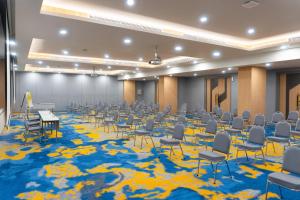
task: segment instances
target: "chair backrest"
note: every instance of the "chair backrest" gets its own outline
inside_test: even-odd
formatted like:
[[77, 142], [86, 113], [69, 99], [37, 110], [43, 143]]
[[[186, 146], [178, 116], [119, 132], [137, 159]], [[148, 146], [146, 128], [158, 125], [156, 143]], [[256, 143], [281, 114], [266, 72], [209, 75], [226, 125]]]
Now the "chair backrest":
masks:
[[242, 119], [245, 120], [249, 120], [250, 118], [250, 111], [247, 111], [247, 110], [243, 112], [242, 115]]
[[127, 125], [132, 125], [134, 120], [134, 117], [131, 113], [128, 117], [128, 118], [126, 122]]
[[178, 117], [177, 122], [182, 123], [186, 123], [186, 117], [181, 115], [181, 116]]
[[203, 114], [201, 118], [202, 123], [208, 123], [208, 122], [211, 118], [210, 114], [206, 112], [204, 113]]
[[219, 117], [221, 117], [223, 113], [222, 109], [220, 108], [217, 109], [215, 114]]
[[259, 114], [255, 116], [254, 123], [255, 126], [265, 126], [265, 116], [261, 114]]
[[208, 133], [210, 133], [215, 134], [217, 131], [217, 121], [213, 119], [209, 120], [207, 125], [206, 126], [206, 130], [204, 130]]
[[296, 122], [298, 120], [299, 116], [299, 112], [297, 111], [292, 111], [290, 112], [289, 112], [287, 120], [290, 120]]
[[296, 131], [300, 131], [300, 119], [298, 119], [296, 123], [295, 129]]
[[227, 122], [231, 121], [231, 113], [229, 112], [224, 112], [221, 119], [223, 121], [227, 121]]
[[213, 147], [213, 151], [217, 151], [225, 154], [229, 154], [230, 150], [231, 143], [231, 139], [229, 135], [226, 133], [217, 133], [214, 140]]
[[298, 147], [289, 147], [285, 152], [283, 158], [283, 170], [285, 170], [292, 173], [299, 174], [300, 176], [300, 148]]
[[163, 120], [164, 114], [160, 112], [156, 115], [155, 121], [159, 122]]
[[235, 117], [232, 122], [232, 128], [240, 130], [244, 129], [243, 128], [243, 119], [239, 117]]
[[263, 127], [261, 126], [253, 126], [250, 130], [249, 135], [248, 142], [261, 145], [264, 145], [265, 141], [265, 131]]
[[276, 125], [275, 130], [275, 134], [273, 135], [280, 137], [286, 137], [286, 138], [290, 137], [291, 127], [291, 126], [288, 122], [284, 121], [280, 121], [282, 122], [278, 122]]
[[145, 129], [148, 131], [152, 131], [154, 127], [154, 120], [152, 119], [148, 119], [150, 120], [147, 120]]
[[183, 140], [185, 127], [182, 123], [178, 123], [175, 125], [174, 132], [172, 138], [180, 140]]
[[277, 123], [284, 120], [285, 118], [282, 112], [275, 112], [274, 114], [273, 112], [272, 118], [272, 122]]

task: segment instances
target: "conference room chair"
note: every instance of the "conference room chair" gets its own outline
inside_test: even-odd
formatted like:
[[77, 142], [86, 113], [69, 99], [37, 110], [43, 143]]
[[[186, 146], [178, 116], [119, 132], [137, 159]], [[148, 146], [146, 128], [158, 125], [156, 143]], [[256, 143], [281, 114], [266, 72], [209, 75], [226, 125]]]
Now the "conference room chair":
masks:
[[295, 125], [299, 117], [299, 112], [297, 111], [290, 111], [287, 118], [287, 123], [288, 121], [291, 125]]
[[209, 120], [213, 118], [211, 117], [210, 113], [206, 112], [202, 114], [200, 123], [195, 123], [194, 126], [200, 128], [202, 128], [207, 126]]
[[113, 115], [109, 115], [105, 116], [104, 120], [103, 124], [104, 122], [104, 131], [105, 133], [107, 127], [108, 132], [109, 134], [110, 130], [111, 125], [113, 129], [116, 130], [115, 127], [118, 122], [118, 116], [119, 118], [118, 114], [120, 114], [116, 111], [115, 111], [111, 114]]
[[140, 136], [141, 138], [141, 146], [140, 146], [142, 149], [143, 145], [143, 144], [144, 139], [146, 143], [148, 143], [147, 141], [148, 137], [151, 141], [153, 145], [154, 148], [155, 146], [155, 145], [152, 137], [154, 129], [154, 121], [153, 119], [149, 119], [146, 121], [146, 125], [140, 129], [134, 131], [134, 147], [136, 143], [137, 136]]
[[265, 117], [263, 114], [257, 114], [254, 119], [254, 121], [253, 125], [255, 126], [259, 126], [264, 127], [266, 122]]
[[133, 114], [130, 114], [127, 119], [125, 123], [119, 124], [121, 123], [116, 124], [117, 130], [117, 138], [120, 132], [121, 134], [123, 139], [123, 137], [124, 133], [128, 133], [132, 128], [133, 124], [133, 120], [134, 118]]
[[257, 153], [260, 153], [262, 156], [264, 161], [265, 161], [265, 157], [264, 154], [263, 149], [265, 145], [265, 131], [263, 127], [259, 126], [254, 126], [250, 129], [249, 134], [249, 136], [246, 142], [245, 143], [236, 145], [237, 148], [236, 159], [238, 159], [238, 155], [240, 151], [246, 152], [245, 153], [248, 162], [249, 158], [247, 152], [254, 152], [255, 154], [254, 159], [256, 159], [257, 155]]
[[232, 123], [231, 127], [227, 128], [226, 131], [227, 132], [232, 136], [236, 136], [237, 137], [239, 133], [244, 141], [244, 135], [242, 133], [244, 126], [244, 122], [242, 118], [240, 117], [235, 117], [232, 122]]
[[[283, 121], [276, 123], [275, 129], [274, 136], [271, 136], [267, 137], [266, 144], [266, 155], [268, 151], [268, 144], [272, 144], [274, 152], [275, 152], [275, 147], [274, 143], [277, 143], [285, 145], [288, 144], [290, 147], [290, 140], [291, 130], [291, 126], [288, 122], [284, 121]], [[285, 146], [284, 147], [285, 149]]]
[[216, 106], [216, 108], [215, 106], [212, 113], [213, 115], [216, 119], [220, 119], [223, 113], [222, 109], [220, 107]]
[[272, 124], [276, 124], [280, 122], [285, 120], [284, 114], [281, 112], [276, 112], [274, 113], [273, 113], [271, 122]]
[[230, 125], [232, 120], [232, 116], [230, 112], [224, 112], [221, 118], [218, 122], [221, 126], [221, 127], [225, 128], [223, 127], [228, 126]]
[[195, 143], [199, 142], [199, 140], [204, 141], [205, 143], [205, 147], [207, 150], [208, 142], [208, 141], [214, 139], [215, 135], [217, 131], [217, 121], [213, 119], [211, 119], [210, 121], [209, 119], [207, 126], [205, 128], [204, 132], [196, 133], [195, 136]]
[[295, 142], [299, 142], [300, 134], [300, 119], [298, 119], [295, 125], [295, 126], [294, 130], [291, 130], [291, 135], [293, 138]]
[[229, 158], [231, 142], [231, 139], [228, 133], [217, 133], [214, 140], [212, 151], [207, 150], [199, 152], [198, 166], [197, 171], [197, 176], [199, 176], [200, 164], [201, 160], [205, 160], [209, 161], [213, 170], [214, 174], [214, 184], [215, 184], [217, 176], [218, 169], [218, 165], [221, 163], [225, 162], [226, 166], [231, 178], [232, 178], [231, 172], [228, 163], [227, 159]]
[[164, 114], [161, 112], [159, 112], [155, 117], [154, 121], [155, 127], [161, 127], [164, 123]]
[[161, 138], [160, 141], [160, 151], [162, 150], [162, 146], [169, 146], [170, 148], [170, 159], [173, 152], [174, 156], [175, 154], [173, 147], [175, 146], [179, 146], [183, 157], [184, 159], [184, 153], [181, 144], [183, 140], [184, 136], [185, 127], [184, 124], [180, 123], [177, 123], [175, 126], [175, 127], [172, 134], [172, 138]]
[[280, 194], [280, 198], [283, 199], [282, 189], [280, 188], [285, 188], [290, 190], [299, 192], [300, 190], [300, 148], [298, 147], [289, 147], [285, 152], [283, 157], [283, 161], [282, 168], [281, 172], [275, 172], [268, 175], [266, 186], [266, 190], [265, 199], [268, 199], [269, 186], [270, 184], [274, 184], [278, 186], [279, 188]]
[[242, 116], [242, 118], [245, 124], [249, 125], [250, 123], [250, 114], [251, 116], [250, 111], [246, 110], [247, 111], [243, 111]]
[[29, 134], [33, 133], [37, 134], [35, 133], [38, 133], [40, 137], [40, 143], [42, 140], [43, 132], [42, 127], [39, 122], [39, 124], [30, 124], [30, 122], [29, 121], [25, 121], [24, 124], [25, 127], [25, 131], [23, 135], [25, 140], [25, 143], [27, 143], [27, 139]]

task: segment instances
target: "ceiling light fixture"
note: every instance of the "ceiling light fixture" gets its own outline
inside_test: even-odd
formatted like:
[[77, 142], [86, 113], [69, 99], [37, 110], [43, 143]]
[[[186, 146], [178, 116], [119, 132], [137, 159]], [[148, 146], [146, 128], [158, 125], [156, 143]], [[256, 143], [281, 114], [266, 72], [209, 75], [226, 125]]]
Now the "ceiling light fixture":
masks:
[[194, 59], [193, 64], [198, 64], [198, 62], [199, 61], [195, 60]]
[[221, 56], [221, 52], [219, 51], [213, 51], [212, 56], [216, 58], [217, 58]]
[[125, 38], [124, 40], [123, 38], [123, 43], [126, 45], [130, 45], [132, 43], [132, 39], [130, 38]]
[[204, 15], [200, 17], [199, 16], [199, 20], [202, 24], [206, 24], [208, 21], [208, 17]]
[[174, 48], [175, 51], [179, 52], [183, 50], [183, 47], [179, 45], [176, 45]]
[[107, 66], [108, 70], [109, 69], [113, 68], [111, 66]]
[[64, 55], [68, 55], [70, 53], [66, 50], [62, 50], [62, 52]]
[[37, 61], [38, 64], [42, 65], [43, 63], [43, 61]]
[[273, 64], [269, 63], [266, 63], [265, 66], [267, 67], [269, 67]]
[[12, 46], [16, 46], [16, 42], [13, 40], [9, 40], [9, 45]]
[[143, 58], [141, 57], [138, 59], [141, 63], [143, 60]]
[[171, 68], [171, 66], [169, 65], [165, 66], [168, 68]]
[[108, 59], [109, 57], [110, 59], [110, 55], [108, 54], [104, 54], [104, 58]]
[[197, 76], [199, 74], [195, 73], [194, 72], [193, 76]]
[[288, 45], [281, 45], [280, 48], [282, 50], [284, 50], [288, 48]]
[[79, 65], [80, 64], [76, 63], [75, 62], [74, 67], [79, 67]]
[[13, 64], [13, 67], [18, 67], [18, 65], [17, 64]]
[[233, 69], [230, 67], [229, 66], [228, 71], [231, 71]]
[[60, 35], [64, 36], [68, 34], [68, 31], [65, 29], [60, 29], [59, 32]]
[[251, 27], [247, 29], [247, 34], [250, 35], [254, 35], [256, 32], [255, 28]]
[[135, 4], [135, 0], [126, 0], [126, 4], [130, 7], [134, 6]]
[[225, 74], [227, 72], [224, 70], [223, 69], [222, 74]]
[[15, 52], [11, 52], [12, 57], [13, 56], [17, 56], [17, 53]]

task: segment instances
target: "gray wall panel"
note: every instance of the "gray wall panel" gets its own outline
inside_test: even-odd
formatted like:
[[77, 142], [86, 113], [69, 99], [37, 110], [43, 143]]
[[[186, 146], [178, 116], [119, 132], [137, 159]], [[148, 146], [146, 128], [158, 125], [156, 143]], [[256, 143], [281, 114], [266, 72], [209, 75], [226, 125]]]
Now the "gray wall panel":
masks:
[[271, 120], [272, 116], [272, 114], [276, 111], [277, 103], [276, 97], [278, 96], [277, 93], [277, 76], [276, 72], [272, 71], [268, 71], [267, 73], [266, 94], [266, 100], [265, 105], [266, 103], [265, 112], [266, 118], [267, 120]]
[[237, 76], [235, 73], [232, 77], [231, 82], [231, 112], [235, 112], [237, 110], [237, 106], [238, 90], [238, 83]]
[[72, 102], [75, 102], [79, 104], [95, 104], [100, 102], [115, 103], [121, 103], [123, 100], [123, 81], [118, 81], [117, 77], [107, 76], [91, 77], [87, 75], [52, 74], [38, 73], [28, 73], [18, 72], [16, 75], [16, 108], [19, 109], [24, 93], [28, 90], [32, 92], [33, 99], [33, 103], [39, 103], [44, 102], [56, 103], [56, 110], [65, 110], [68, 105]]
[[144, 100], [146, 104], [150, 104], [155, 102], [155, 81], [146, 81], [144, 85]]

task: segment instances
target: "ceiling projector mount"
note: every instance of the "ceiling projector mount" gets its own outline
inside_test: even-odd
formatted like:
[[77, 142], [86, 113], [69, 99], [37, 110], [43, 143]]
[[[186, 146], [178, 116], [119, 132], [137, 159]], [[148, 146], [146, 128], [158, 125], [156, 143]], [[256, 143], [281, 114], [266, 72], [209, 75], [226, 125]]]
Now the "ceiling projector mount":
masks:
[[162, 63], [161, 58], [162, 57], [158, 56], [158, 47], [156, 44], [155, 49], [154, 59], [151, 59], [149, 62], [149, 64], [154, 65], [160, 65]]

